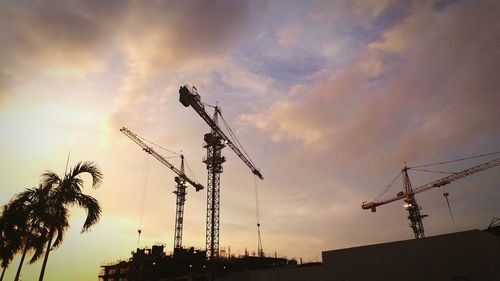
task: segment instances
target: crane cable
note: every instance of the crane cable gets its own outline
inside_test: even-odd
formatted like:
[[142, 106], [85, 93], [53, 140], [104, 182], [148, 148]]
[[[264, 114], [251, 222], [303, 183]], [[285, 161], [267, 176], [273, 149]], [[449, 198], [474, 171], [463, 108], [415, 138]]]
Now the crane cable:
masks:
[[396, 181], [402, 174], [402, 172], [400, 172], [385, 188], [374, 200], [374, 201], [378, 201], [392, 186]]
[[457, 172], [451, 172], [436, 170], [419, 169], [415, 168], [408, 168], [408, 169], [413, 171], [428, 172], [432, 173], [447, 174], [454, 174]]
[[164, 157], [167, 158], [171, 158], [180, 157], [182, 153], [181, 153], [171, 150], [159, 145], [152, 142], [138, 135], [135, 136], [137, 137], [145, 142], [146, 142], [156, 147], [171, 153], [176, 155], [178, 156]]
[[[220, 118], [221, 119], [229, 134], [229, 138], [232, 140], [233, 144], [237, 145], [238, 147], [246, 157], [251, 164], [255, 166], [255, 165], [246, 151], [240, 142], [227, 122], [224, 118], [219, 106], [215, 106], [216, 111], [218, 110]], [[260, 231], [260, 223], [259, 204], [258, 195], [257, 176], [254, 176], [255, 203], [256, 205], [256, 218], [258, 234], [258, 256], [263, 257], [264, 255], [261, 238]]]
[[[452, 210], [450, 205], [449, 198], [448, 199], [449, 194], [448, 190], [446, 188], [442, 188], [444, 189], [443, 195], [445, 198], [447, 206], [449, 211], [450, 217], [454, 225], [455, 225], [455, 222]], [[454, 174], [457, 172], [451, 172], [432, 170], [422, 169], [412, 168], [408, 168], [414, 171], [427, 172], [445, 174]]]
[[421, 168], [431, 166], [444, 164], [456, 162], [473, 159], [483, 157], [489, 156], [500, 153], [500, 151], [496, 151], [496, 152], [487, 153], [475, 156], [462, 158], [451, 160], [440, 162], [433, 163], [429, 164], [420, 165], [409, 167], [408, 168], [412, 169], [417, 168]]
[[445, 189], [443, 195], [445, 198], [447, 205], [450, 215], [451, 219], [455, 225], [455, 223], [453, 215], [449, 201], [448, 196], [449, 196], [449, 192]]
[[[466, 157], [452, 160], [445, 161], [428, 164], [420, 165], [409, 167], [408, 168], [412, 170], [426, 172], [438, 173], [447, 174], [454, 174], [453, 172], [449, 172], [432, 170], [422, 169], [417, 169], [432, 166], [446, 164], [451, 163], [468, 160], [484, 157], [489, 156], [500, 153], [500, 151], [494, 151], [496, 152], [487, 153], [475, 156], [470, 157]], [[452, 210], [450, 204], [448, 196], [449, 196], [449, 192], [445, 189], [443, 195], [445, 198], [452, 222], [455, 224], [455, 222]]]
[[185, 157], [184, 159], [184, 163], [190, 175], [195, 181], [195, 182], [199, 182], [198, 181], [194, 173], [188, 164], [187, 160], [186, 159]]
[[256, 212], [256, 216], [258, 235], [258, 256], [260, 257], [264, 257], [264, 253], [261, 239], [260, 230], [260, 219], [259, 208], [258, 191], [258, 187], [257, 176], [254, 175], [254, 184], [255, 196]]
[[254, 184], [255, 196], [256, 212], [256, 216], [257, 224], [260, 224], [259, 204], [258, 199], [258, 185], [256, 176], [254, 176]]
[[[483, 157], [489, 156], [500, 153], [500, 151], [494, 151], [496, 152], [487, 153], [475, 156], [462, 158], [458, 159], [433, 163], [429, 164], [419, 165], [409, 167], [407, 168], [415, 171], [428, 172], [436, 173], [449, 174], [454, 174], [454, 172], [438, 171], [434, 170], [420, 169], [417, 168], [422, 168], [437, 165], [445, 164], [450, 163], [467, 160]], [[401, 176], [402, 172], [400, 172], [397, 177], [393, 179], [387, 187], [376, 197], [374, 201], [378, 200], [387, 192], [397, 179]]]
[[144, 213], [145, 209], [145, 199], [148, 185], [149, 181], [150, 167], [150, 158], [148, 153], [144, 154], [143, 175], [143, 185], [141, 190], [140, 191], [140, 205], [139, 216], [138, 231], [138, 237], [137, 248], [139, 248], [140, 243], [140, 239], [142, 231]]
[[233, 143], [236, 143], [244, 154], [250, 163], [255, 166], [255, 165], [244, 148], [243, 147], [234, 133], [222, 115], [222, 114], [219, 109], [220, 116], [223, 123], [227, 129], [231, 138], [233, 141]]
[[215, 106], [205, 103], [202, 104], [216, 109], [215, 110], [219, 112], [219, 115], [221, 119], [229, 134], [229, 137], [234, 145], [238, 147], [242, 152], [243, 154], [247, 159], [253, 166], [256, 166], [254, 162], [253, 162], [248, 154], [244, 148], [241, 144], [231, 128], [227, 122], [224, 118], [222, 114], [221, 109], [218, 105]]

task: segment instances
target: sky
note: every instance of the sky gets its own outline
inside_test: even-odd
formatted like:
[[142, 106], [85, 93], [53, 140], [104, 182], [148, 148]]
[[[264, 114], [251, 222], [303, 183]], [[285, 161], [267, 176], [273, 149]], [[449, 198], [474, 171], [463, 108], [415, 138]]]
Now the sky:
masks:
[[[221, 179], [220, 246], [237, 255], [257, 250], [257, 223], [256, 193], [264, 252], [309, 261], [321, 260], [321, 251], [414, 238], [401, 201], [380, 207], [375, 214], [361, 209], [361, 202], [374, 200], [400, 171], [406, 161], [409, 166], [462, 158], [500, 150], [500, 1], [397, 1], [393, 0], [235, 1], [224, 0], [150, 1], [127, 0], [21, 1], [5, 0], [0, 2], [0, 156], [0, 205], [8, 202], [14, 194], [37, 184], [46, 169], [63, 174], [69, 151], [71, 166], [80, 161], [95, 161], [104, 172], [103, 186], [93, 191], [88, 177], [85, 192], [101, 201], [103, 217], [88, 233], [80, 234], [86, 212], [72, 207], [71, 226], [62, 245], [50, 255], [45, 280], [96, 280], [100, 265], [129, 258], [134, 248], [162, 244], [172, 252], [175, 213], [174, 174], [118, 131], [123, 126], [160, 146], [185, 154], [191, 176], [206, 186], [203, 137], [210, 129], [192, 108], [184, 108], [178, 101], [178, 88], [185, 84], [196, 86], [203, 102], [221, 107], [222, 113], [265, 179], [256, 180], [241, 160], [228, 148], [222, 150], [227, 159]], [[416, 196], [425, 214], [424, 225], [427, 236], [487, 227], [492, 218], [500, 215], [500, 171], [497, 167], [450, 184], [446, 189], [431, 190]], [[187, 188], [183, 245], [205, 248], [206, 192]], [[491, 157], [458, 162], [434, 169], [451, 172], [458, 171], [495, 158]], [[414, 187], [445, 175], [414, 171], [409, 174]], [[42, 261], [23, 267], [23, 280], [36, 279]], [[399, 180], [382, 197], [390, 197], [403, 189]], [[6, 281], [13, 278], [18, 262], [16, 258], [6, 272]], [[454, 221], [442, 194], [448, 190]], [[158, 147], [158, 152], [169, 157], [174, 155]], [[174, 165], [180, 165], [179, 158], [169, 158]], [[136, 234], [139, 228], [143, 231], [139, 242]]]

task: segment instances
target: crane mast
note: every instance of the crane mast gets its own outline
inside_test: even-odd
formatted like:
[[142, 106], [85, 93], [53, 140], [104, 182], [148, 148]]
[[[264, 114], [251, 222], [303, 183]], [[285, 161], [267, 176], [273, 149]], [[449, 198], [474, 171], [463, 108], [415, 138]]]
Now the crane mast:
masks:
[[415, 198], [416, 194], [438, 187], [444, 186], [454, 181], [480, 172], [494, 167], [500, 165], [500, 157], [492, 160], [452, 174], [448, 176], [435, 180], [415, 188], [412, 188], [408, 174], [408, 170], [412, 168], [406, 166], [402, 169], [404, 190], [395, 195], [395, 196], [380, 200], [375, 200], [371, 202], [363, 202], [361, 207], [366, 210], [369, 209], [373, 212], [376, 212], [376, 207], [400, 200], [404, 200], [405, 204], [404, 207], [409, 213], [408, 218], [410, 221], [410, 226], [414, 232], [415, 238], [424, 238], [425, 236], [422, 218], [427, 216], [420, 213], [421, 208], [418, 204]]
[[[176, 215], [174, 233], [174, 257], [178, 249], [182, 248], [183, 219], [184, 215], [184, 207], [186, 199], [186, 190], [187, 186], [186, 181], [179, 177], [175, 177], [176, 189], [173, 193], [176, 194]], [[181, 166], [180, 170], [184, 175], [184, 157], [185, 156], [181, 155]]]
[[424, 238], [425, 234], [422, 219], [427, 216], [420, 213], [421, 207], [417, 203], [415, 196], [408, 174], [408, 169], [406, 166], [403, 170], [403, 183], [405, 192], [408, 196], [404, 199], [405, 203], [404, 208], [409, 212], [408, 218], [410, 221], [410, 226], [412, 229], [416, 238]]
[[[207, 149], [207, 156], [202, 160], [206, 165], [208, 171], [207, 188], [207, 205], [206, 228], [206, 246], [207, 256], [212, 260], [219, 257], [219, 234], [220, 212], [220, 175], [223, 171], [222, 164], [226, 161], [225, 157], [220, 154], [225, 145], [223, 139], [212, 128], [212, 131], [204, 135], [205, 146], [203, 147]], [[218, 118], [218, 111], [216, 107], [213, 120], [214, 120], [214, 124], [217, 124]]]
[[219, 221], [220, 199], [220, 175], [223, 171], [222, 164], [226, 161], [225, 157], [220, 154], [225, 145], [229, 146], [250, 169], [254, 175], [258, 176], [262, 180], [263, 176], [250, 159], [245, 156], [242, 152], [221, 129], [218, 124], [218, 118], [220, 114], [220, 109], [216, 105], [213, 117], [208, 114], [195, 87], [186, 85], [179, 88], [179, 101], [186, 107], [191, 106], [209, 126], [211, 128], [211, 132], [204, 135], [204, 146], [207, 150], [207, 156], [203, 160], [207, 167], [208, 173], [207, 198], [206, 244], [207, 257], [211, 260], [219, 258]]
[[181, 167], [179, 170], [165, 158], [144, 142], [140, 137], [123, 126], [120, 131], [141, 147], [145, 152], [151, 155], [179, 176], [175, 176], [176, 190], [172, 193], [176, 194], [176, 212], [174, 240], [174, 256], [176, 251], [176, 250], [182, 248], [183, 216], [184, 218], [184, 206], [186, 199], [186, 194], [187, 182], [194, 187], [196, 191], [204, 189], [203, 185], [195, 182], [185, 175], [184, 168], [184, 156], [180, 154], [181, 162]]

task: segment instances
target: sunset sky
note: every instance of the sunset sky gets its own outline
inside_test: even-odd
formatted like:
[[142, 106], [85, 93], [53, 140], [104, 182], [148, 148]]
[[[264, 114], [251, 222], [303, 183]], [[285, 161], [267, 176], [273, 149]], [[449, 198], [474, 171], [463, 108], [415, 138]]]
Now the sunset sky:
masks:
[[[247, 166], [227, 147], [222, 152], [227, 158], [221, 178], [221, 204], [220, 245], [235, 254], [257, 250], [255, 187], [258, 191], [262, 239], [264, 252], [310, 261], [321, 260], [321, 251], [412, 238], [402, 201], [380, 207], [375, 214], [361, 209], [361, 202], [375, 199], [407, 162], [409, 166], [467, 157], [500, 150], [500, 1], [356, 1], [342, 0], [294, 1], [278, 0], [234, 1], [226, 0], [148, 1], [130, 0], [32, 1], [4, 0], [0, 2], [0, 156], [0, 204], [6, 204], [15, 193], [37, 185], [41, 173], [48, 169], [63, 174], [69, 150], [71, 164], [88, 160], [97, 162], [104, 174], [104, 185], [93, 191], [89, 184], [84, 191], [100, 200], [104, 215], [88, 234], [79, 234], [86, 212], [72, 208], [71, 226], [61, 247], [51, 253], [45, 280], [96, 280], [100, 264], [128, 258], [137, 245], [137, 228], [142, 228], [141, 247], [162, 243], [172, 252], [175, 211], [174, 174], [118, 131], [122, 126], [166, 148], [183, 152], [196, 179], [206, 186], [207, 171], [203, 163], [203, 136], [210, 129], [192, 108], [185, 108], [178, 102], [178, 89], [183, 84], [196, 85], [204, 103], [220, 105], [223, 115], [265, 178], [256, 181]], [[451, 184], [447, 188], [455, 221], [451, 220], [441, 188], [416, 196], [426, 215], [424, 224], [427, 236], [486, 227], [494, 216], [500, 217], [500, 166]], [[206, 191], [196, 192], [190, 186], [185, 209], [184, 245], [205, 248]], [[415, 187], [444, 175], [414, 172], [410, 176]], [[444, 171], [458, 171], [488, 160], [492, 157], [440, 167]], [[22, 280], [36, 280], [42, 261], [24, 267]], [[19, 261], [15, 259], [8, 269], [6, 280], [12, 280]], [[403, 189], [399, 181], [385, 196], [391, 196]], [[165, 156], [173, 155], [159, 149]]]

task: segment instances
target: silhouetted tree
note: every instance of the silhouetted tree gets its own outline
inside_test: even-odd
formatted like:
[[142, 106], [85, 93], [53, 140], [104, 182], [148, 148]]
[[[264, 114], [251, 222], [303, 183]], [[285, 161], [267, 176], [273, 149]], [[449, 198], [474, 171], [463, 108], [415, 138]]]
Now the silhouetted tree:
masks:
[[28, 239], [27, 234], [28, 214], [19, 201], [13, 200], [2, 207], [2, 213], [0, 217], [0, 254], [2, 261], [2, 267], [3, 267], [1, 280], [3, 280], [3, 276], [7, 267], [17, 253], [23, 249], [24, 249], [20, 264], [16, 276], [19, 275], [28, 247], [24, 247]]
[[21, 246], [16, 250], [19, 251], [22, 249], [22, 254], [14, 281], [18, 281], [20, 277], [21, 271], [27, 252], [31, 250], [36, 251], [30, 261], [32, 263], [42, 256], [44, 249], [45, 242], [47, 241], [49, 231], [52, 225], [61, 225], [68, 226], [67, 218], [58, 218], [62, 220], [55, 222], [54, 213], [51, 208], [51, 202], [53, 194], [51, 186], [41, 184], [35, 188], [29, 188], [14, 197], [10, 204], [12, 211], [13, 220], [16, 224], [12, 226], [17, 230], [17, 235], [21, 242]]
[[39, 278], [39, 281], [43, 281], [47, 262], [50, 251], [58, 246], [62, 242], [64, 233], [68, 226], [67, 222], [69, 216], [68, 207], [75, 205], [80, 207], [86, 210], [87, 214], [81, 233], [88, 231], [90, 227], [98, 222], [101, 214], [101, 209], [98, 201], [91, 196], [87, 195], [82, 192], [84, 181], [79, 177], [83, 174], [89, 174], [92, 178], [92, 187], [97, 188], [101, 184], [103, 177], [102, 173], [95, 163], [91, 162], [79, 162], [67, 173], [62, 178], [52, 171], [48, 171], [42, 174], [42, 186], [51, 187], [51, 193], [49, 201], [48, 216], [49, 220], [47, 225], [49, 226], [45, 254]]
[[50, 215], [48, 212], [49, 201], [51, 192], [50, 187], [40, 185], [35, 188], [30, 188], [15, 196], [8, 204], [3, 207], [2, 217], [0, 220], [0, 226], [2, 230], [2, 246], [4, 250], [3, 255], [4, 257], [2, 266], [7, 266], [16, 253], [22, 252], [22, 256], [15, 277], [15, 281], [19, 280], [21, 271], [27, 251], [34, 250], [35, 253], [30, 261], [31, 264], [43, 254], [43, 247], [48, 235], [48, 222], [50, 222]]
[[10, 203], [2, 206], [2, 211], [0, 215], [0, 256], [2, 268], [2, 273], [0, 277], [0, 281], [2, 281], [5, 273], [6, 269], [12, 260], [16, 253], [22, 246], [22, 241], [21, 237], [18, 232], [16, 225], [16, 221], [13, 215], [13, 208]]

